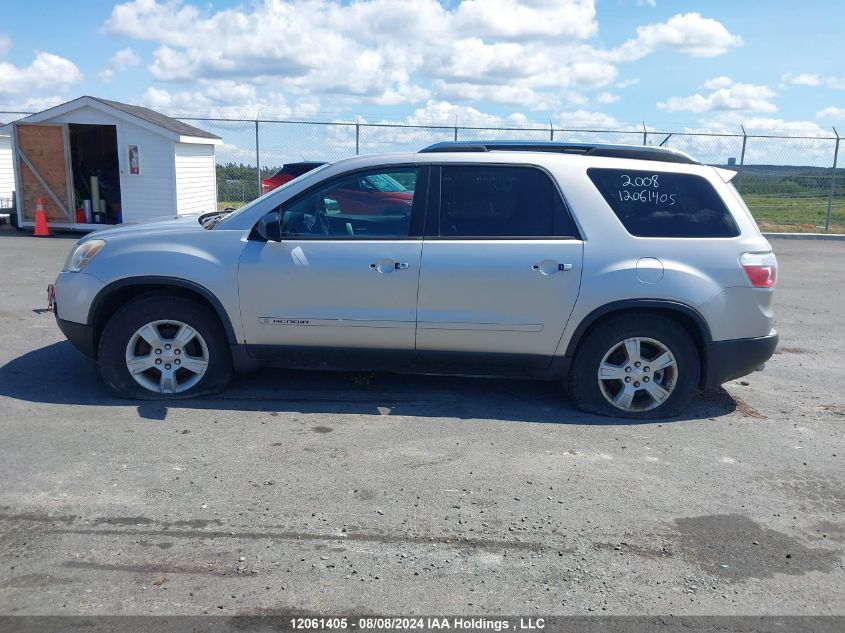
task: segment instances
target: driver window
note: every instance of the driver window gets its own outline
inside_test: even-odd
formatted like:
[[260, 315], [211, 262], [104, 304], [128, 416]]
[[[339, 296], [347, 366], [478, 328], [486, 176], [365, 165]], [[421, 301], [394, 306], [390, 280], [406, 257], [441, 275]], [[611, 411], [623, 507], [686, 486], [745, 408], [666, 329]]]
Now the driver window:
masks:
[[376, 238], [409, 237], [412, 207], [419, 170], [415, 168], [399, 168], [360, 172], [335, 179], [315, 190], [284, 205], [281, 209], [282, 235], [291, 238]]

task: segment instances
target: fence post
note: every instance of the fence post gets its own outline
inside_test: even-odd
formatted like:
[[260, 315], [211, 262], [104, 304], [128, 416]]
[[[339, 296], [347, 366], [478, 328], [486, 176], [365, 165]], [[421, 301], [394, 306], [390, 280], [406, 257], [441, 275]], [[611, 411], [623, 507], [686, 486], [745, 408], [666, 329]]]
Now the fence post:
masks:
[[648, 136], [646, 127], [644, 121], [643, 123], [643, 144], [644, 146], [647, 145], [647, 136]]
[[553, 122], [551, 118], [550, 119], [550, 141], [554, 141], [554, 131]]
[[825, 231], [828, 231], [830, 224], [833, 198], [835, 193], [835, 188], [836, 174], [840, 137], [835, 127], [833, 127], [834, 132], [836, 135], [833, 164], [832, 170], [831, 185], [828, 202], [825, 224]]
[[747, 134], [745, 130], [744, 125], [741, 125], [743, 135], [743, 139], [741, 151], [740, 163], [738, 173], [738, 191], [741, 195], [742, 191], [743, 178], [744, 166], [744, 160], [746, 151], [747, 139]]
[[358, 117], [356, 115], [355, 132], [355, 155], [359, 155], [360, 131], [360, 125]]
[[260, 162], [259, 139], [259, 122], [256, 118], [255, 123], [255, 147], [256, 157], [257, 179], [257, 196], [255, 197], [260, 197], [262, 194], [262, 182]]
[[458, 140], [458, 120], [456, 115], [455, 119], [454, 134], [453, 140], [456, 141]]

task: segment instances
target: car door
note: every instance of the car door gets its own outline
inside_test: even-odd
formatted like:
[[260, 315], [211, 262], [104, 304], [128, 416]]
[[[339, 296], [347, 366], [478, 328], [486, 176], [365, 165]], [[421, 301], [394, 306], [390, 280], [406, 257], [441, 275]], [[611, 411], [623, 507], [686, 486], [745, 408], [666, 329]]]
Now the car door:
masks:
[[[413, 166], [390, 166], [347, 174], [326, 180], [279, 207], [282, 238], [280, 242], [249, 240], [242, 253], [239, 268], [240, 305], [245, 337], [251, 352], [259, 356], [289, 348], [318, 348], [338, 350], [388, 350], [411, 353], [415, 342], [416, 299], [429, 168]], [[401, 181], [414, 196], [405, 209], [389, 214], [369, 214], [360, 201], [348, 209], [338, 193], [350, 187], [350, 181], [367, 174], [387, 174]]]
[[549, 364], [574, 306], [580, 286], [583, 244], [555, 183], [546, 171], [530, 166], [480, 165], [446, 165], [432, 170], [432, 196], [422, 256], [417, 313], [418, 322], [416, 346], [422, 360], [442, 352], [463, 352], [485, 361], [509, 358], [541, 367]]

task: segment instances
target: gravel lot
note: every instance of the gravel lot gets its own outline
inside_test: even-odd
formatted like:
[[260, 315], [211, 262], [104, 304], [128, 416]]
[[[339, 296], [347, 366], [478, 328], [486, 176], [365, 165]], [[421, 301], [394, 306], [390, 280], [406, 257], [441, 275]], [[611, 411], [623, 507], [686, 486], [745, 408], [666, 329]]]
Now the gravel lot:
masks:
[[639, 425], [581, 414], [559, 395], [556, 384], [481, 379], [266, 371], [240, 378], [220, 397], [162, 405], [118, 400], [107, 394], [93, 367], [63, 339], [45, 305], [45, 287], [55, 276], [74, 238], [39, 240], [2, 229], [0, 252], [0, 614], [267, 614], [294, 609], [321, 613], [640, 614], [845, 614], [845, 440], [845, 365], [841, 351], [845, 326], [845, 241], [775, 240], [782, 273], [776, 300], [781, 346], [766, 370], [700, 398], [684, 419]]

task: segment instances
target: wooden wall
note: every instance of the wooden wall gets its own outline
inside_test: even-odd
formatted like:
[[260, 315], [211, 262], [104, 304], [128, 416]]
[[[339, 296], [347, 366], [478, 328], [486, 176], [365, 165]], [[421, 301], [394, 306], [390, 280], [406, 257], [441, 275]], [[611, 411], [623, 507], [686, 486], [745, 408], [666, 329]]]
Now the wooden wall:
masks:
[[[62, 125], [19, 124], [15, 126], [18, 151], [24, 154], [40, 177], [63, 203], [68, 210], [73, 208], [68, 199], [68, 170], [64, 131]], [[24, 219], [34, 221], [37, 198], [41, 197], [48, 220], [65, 222], [73, 220], [54, 200], [22, 158], [18, 157]]]

